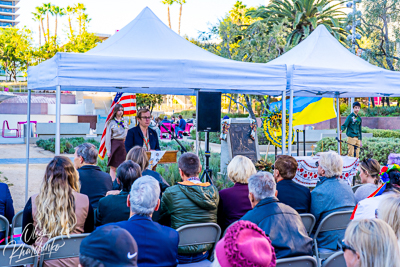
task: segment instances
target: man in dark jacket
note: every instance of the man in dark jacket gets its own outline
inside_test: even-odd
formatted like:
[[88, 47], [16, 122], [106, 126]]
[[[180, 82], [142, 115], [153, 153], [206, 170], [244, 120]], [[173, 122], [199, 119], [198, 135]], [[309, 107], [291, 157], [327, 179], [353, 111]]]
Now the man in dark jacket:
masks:
[[175, 230], [152, 221], [152, 215], [160, 206], [160, 202], [159, 198], [160, 190], [159, 184], [157, 180], [150, 176], [143, 176], [135, 181], [132, 185], [127, 204], [130, 208], [130, 216], [129, 220], [113, 224], [127, 230], [134, 238], [138, 246], [138, 266], [156, 267], [161, 266], [177, 266], [177, 258], [179, 239], [179, 234]]
[[[217, 188], [209, 183], [202, 183], [198, 177], [201, 171], [200, 159], [194, 153], [186, 153], [180, 156], [178, 164], [181, 177], [183, 181], [171, 187], [167, 188], [162, 197], [160, 212], [160, 217], [171, 215], [171, 227], [175, 229], [188, 224], [205, 223], [217, 223], [217, 209], [219, 200], [219, 196]], [[180, 264], [194, 262], [198, 262], [206, 259], [208, 255], [207, 251], [212, 249], [212, 244], [203, 245], [181, 246], [178, 251], [179, 252], [178, 259]]]
[[[13, 201], [10, 191], [7, 184], [3, 183], [0, 183], [0, 215], [1, 215], [7, 218], [10, 224], [12, 223], [12, 220], [14, 216], [14, 212]], [[2, 240], [5, 236], [5, 232], [0, 232], [0, 240]]]
[[278, 193], [277, 197], [281, 203], [283, 203], [293, 208], [299, 213], [309, 213], [310, 209], [311, 201], [311, 195], [310, 190], [306, 187], [292, 181], [295, 176], [298, 166], [296, 159], [291, 156], [287, 155], [279, 155], [274, 165], [274, 177], [277, 184], [277, 188]]
[[249, 198], [253, 208], [243, 216], [241, 220], [245, 220], [250, 221], [258, 225], [271, 239], [277, 258], [294, 257], [299, 256], [312, 255], [312, 240], [308, 235], [299, 214], [291, 207], [279, 202], [276, 196], [276, 184], [272, 174], [265, 172], [260, 172], [251, 176], [248, 181], [249, 193]]
[[80, 193], [87, 195], [91, 204], [93, 208], [97, 210], [98, 202], [101, 198], [105, 196], [108, 191], [112, 190], [112, 179], [110, 175], [102, 171], [101, 171], [100, 167], [96, 166], [97, 160], [98, 152], [96, 148], [93, 144], [88, 143], [84, 143], [75, 148], [74, 161], [74, 167], [78, 170], [81, 187]]

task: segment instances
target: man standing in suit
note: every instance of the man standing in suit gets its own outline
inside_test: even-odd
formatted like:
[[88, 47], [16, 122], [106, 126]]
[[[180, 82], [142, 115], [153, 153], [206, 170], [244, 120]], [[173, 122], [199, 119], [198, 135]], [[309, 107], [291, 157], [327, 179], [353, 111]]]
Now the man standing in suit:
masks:
[[155, 266], [175, 266], [178, 264], [177, 260], [179, 237], [178, 232], [171, 228], [164, 226], [152, 221], [152, 216], [153, 212], [158, 210], [160, 203], [159, 197], [160, 193], [160, 189], [159, 182], [151, 176], [143, 176], [135, 181], [132, 185], [130, 193], [127, 200], [127, 204], [130, 208], [130, 220], [113, 224], [127, 230], [133, 237], [137, 243], [139, 252], [138, 265], [146, 266], [150, 267]]

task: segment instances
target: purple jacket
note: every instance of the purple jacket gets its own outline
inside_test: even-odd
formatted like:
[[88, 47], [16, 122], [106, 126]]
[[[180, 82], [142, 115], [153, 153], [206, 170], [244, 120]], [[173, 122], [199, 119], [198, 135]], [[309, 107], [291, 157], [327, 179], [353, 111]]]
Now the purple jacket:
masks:
[[236, 183], [233, 187], [224, 189], [219, 192], [220, 198], [218, 209], [218, 223], [221, 228], [222, 232], [231, 224], [236, 221], [242, 218], [248, 211], [252, 209], [250, 201], [248, 196], [249, 194], [248, 185], [244, 184]]

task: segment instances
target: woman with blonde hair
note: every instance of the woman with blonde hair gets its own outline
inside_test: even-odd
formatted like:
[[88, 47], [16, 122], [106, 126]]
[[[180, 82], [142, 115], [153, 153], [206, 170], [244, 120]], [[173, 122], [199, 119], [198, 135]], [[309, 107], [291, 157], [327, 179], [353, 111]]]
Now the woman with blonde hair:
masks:
[[[35, 247], [40, 251], [42, 247], [49, 239], [62, 235], [89, 233], [94, 230], [94, 216], [92, 207], [87, 196], [79, 193], [80, 188], [79, 181], [79, 175], [70, 159], [63, 156], [56, 156], [47, 166], [43, 181], [39, 193], [32, 196], [28, 201], [23, 212], [23, 228], [22, 241]], [[70, 258], [46, 261], [44, 266], [78, 266], [79, 262], [79, 257]]]
[[385, 197], [381, 202], [377, 211], [377, 215], [379, 219], [381, 219], [389, 224], [394, 231], [396, 235], [398, 241], [399, 247], [400, 249], [400, 195], [398, 194], [393, 194], [395, 195], [390, 195]]
[[376, 219], [364, 219], [360, 221], [352, 221], [348, 226], [345, 234], [345, 238], [342, 242], [342, 247], [347, 267], [400, 267], [400, 253], [395, 234], [389, 225], [382, 220]]
[[244, 156], [236, 155], [227, 166], [227, 174], [230, 180], [234, 183], [233, 187], [224, 189], [219, 192], [220, 198], [218, 209], [218, 223], [223, 231], [230, 225], [245, 215], [248, 211], [252, 209], [249, 197], [248, 182], [248, 178], [256, 172], [255, 166], [251, 160]]

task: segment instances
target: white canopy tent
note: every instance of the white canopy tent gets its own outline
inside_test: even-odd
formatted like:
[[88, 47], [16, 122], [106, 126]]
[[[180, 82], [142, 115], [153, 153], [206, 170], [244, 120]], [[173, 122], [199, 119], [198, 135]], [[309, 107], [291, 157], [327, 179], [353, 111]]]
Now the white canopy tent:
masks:
[[[284, 64], [288, 67], [287, 76], [287, 88], [290, 92], [291, 100], [289, 110], [289, 132], [292, 132], [293, 100], [293, 95], [300, 96], [336, 97], [338, 102], [338, 97], [367, 97], [390, 96], [400, 96], [400, 72], [395, 72], [380, 68], [369, 63], [363, 59], [353, 54], [347, 49], [336, 39], [329, 32], [324, 25], [319, 25], [307, 38], [291, 50], [274, 60], [270, 61], [267, 65], [273, 65]], [[283, 100], [283, 113], [286, 113], [286, 104]], [[339, 116], [337, 117], [338, 133], [339, 138]], [[283, 135], [283, 144], [287, 138]], [[289, 135], [289, 144], [291, 143], [291, 135]], [[289, 145], [289, 154], [291, 153], [291, 146]], [[339, 104], [336, 111], [339, 113]], [[283, 128], [287, 127], [283, 124]]]
[[[76, 91], [102, 91], [184, 95], [194, 95], [199, 91], [230, 93], [279, 95], [286, 90], [286, 65], [271, 65], [234, 61], [217, 56], [189, 42], [168, 28], [149, 8], [145, 8], [134, 20], [107, 40], [86, 53], [82, 54], [72, 53], [58, 53], [51, 59], [28, 69], [28, 117], [26, 121], [30, 121], [30, 98], [31, 90], [56, 90], [56, 144], [55, 149], [56, 155], [60, 154], [60, 128], [61, 90]], [[28, 180], [29, 160], [29, 138], [28, 136], [26, 157], [27, 159], [26, 176]], [[28, 192], [26, 181], [26, 199]]]

